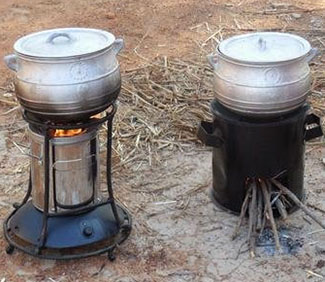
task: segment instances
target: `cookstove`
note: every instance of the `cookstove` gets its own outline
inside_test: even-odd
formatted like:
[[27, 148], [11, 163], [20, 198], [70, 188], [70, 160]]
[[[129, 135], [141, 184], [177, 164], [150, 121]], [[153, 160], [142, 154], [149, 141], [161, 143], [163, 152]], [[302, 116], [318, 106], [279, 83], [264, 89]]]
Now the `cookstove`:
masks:
[[232, 36], [222, 41], [212, 54], [208, 55], [208, 60], [213, 69], [213, 84], [216, 99], [211, 103], [212, 122], [202, 122], [199, 128], [198, 136], [205, 144], [213, 147], [213, 180], [212, 199], [220, 206], [235, 213], [240, 213], [240, 219], [248, 212], [250, 221], [250, 233], [261, 222], [256, 219], [268, 217], [274, 228], [273, 212], [279, 212], [284, 219], [287, 213], [296, 209], [296, 204], [304, 199], [303, 179], [304, 173], [304, 154], [305, 142], [322, 135], [322, 131], [319, 118], [309, 112], [309, 106], [306, 101], [311, 89], [311, 74], [309, 64], [318, 54], [317, 48], [312, 48], [307, 40], [297, 35], [275, 32], [257, 32]]
[[[114, 198], [113, 194], [111, 174], [112, 136], [112, 121], [117, 108], [113, 102], [100, 117], [90, 117], [86, 120], [60, 123], [40, 118], [25, 109], [23, 116], [29, 125], [29, 135], [31, 142], [31, 164], [29, 182], [27, 192], [21, 203], [14, 205], [14, 210], [4, 222], [4, 234], [9, 244], [6, 250], [10, 255], [15, 248], [34, 256], [50, 259], [71, 259], [85, 257], [107, 252], [110, 260], [114, 259], [113, 250], [129, 236], [131, 229], [131, 215]], [[105, 122], [107, 127], [106, 132], [106, 147], [107, 151], [106, 158], [106, 195], [100, 191], [100, 172], [99, 129]]]
[[[211, 193], [214, 203], [226, 210], [239, 214], [247, 191], [247, 180], [252, 179], [277, 179], [301, 200], [304, 200], [303, 178], [304, 174], [304, 154], [305, 142], [322, 135], [322, 131], [319, 118], [308, 111], [310, 107], [307, 103], [295, 110], [279, 116], [261, 118], [242, 115], [230, 110], [215, 100], [211, 104], [211, 110], [213, 117], [213, 122], [202, 121], [199, 127], [198, 136], [203, 143], [213, 148], [213, 163], [212, 167], [213, 181], [213, 188]], [[293, 203], [288, 212], [293, 212], [297, 208]]]
[[[113, 250], [129, 236], [131, 229], [131, 217], [125, 208], [116, 202], [113, 195], [111, 174], [112, 126], [113, 118], [116, 111], [116, 102], [121, 86], [120, 68], [116, 57], [124, 45], [123, 40], [106, 31], [86, 28], [60, 28], [28, 34], [17, 40], [14, 45], [14, 54], [6, 55], [4, 60], [9, 69], [16, 73], [15, 86], [16, 96], [24, 111], [23, 116], [29, 126], [30, 151], [31, 163], [28, 190], [22, 202], [14, 205], [14, 210], [4, 222], [4, 234], [9, 244], [6, 253], [10, 253], [16, 248], [34, 256], [51, 259], [68, 259], [79, 258], [107, 252], [110, 259], [114, 259]], [[99, 130], [106, 122], [106, 192], [101, 194], [99, 134]]]

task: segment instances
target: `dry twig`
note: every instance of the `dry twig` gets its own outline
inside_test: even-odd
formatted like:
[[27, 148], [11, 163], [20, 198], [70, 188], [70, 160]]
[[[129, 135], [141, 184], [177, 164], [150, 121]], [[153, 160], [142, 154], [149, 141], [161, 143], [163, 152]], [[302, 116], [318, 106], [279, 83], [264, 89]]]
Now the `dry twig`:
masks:
[[249, 205], [249, 226], [248, 239], [250, 252], [250, 256], [253, 258], [255, 257], [256, 237], [256, 227], [257, 213], [256, 215], [257, 207], [256, 201], [257, 199], [257, 189], [255, 180], [253, 180], [251, 184], [252, 194], [252, 198]]
[[325, 224], [320, 221], [304, 204], [286, 187], [283, 185], [278, 181], [274, 179], [270, 179], [270, 181], [284, 193], [301, 209], [311, 218], [316, 222], [323, 228], [325, 229]]
[[236, 239], [237, 235], [238, 237], [240, 227], [241, 227], [243, 220], [246, 214], [249, 202], [249, 199], [251, 195], [251, 186], [250, 186], [247, 191], [246, 194], [244, 201], [241, 208], [241, 211], [239, 220], [235, 229], [232, 236], [232, 240]]
[[267, 185], [264, 180], [261, 180], [260, 182], [262, 191], [264, 196], [264, 201], [267, 211], [274, 236], [275, 241], [276, 249], [280, 251], [281, 249], [281, 247], [278, 233], [276, 225], [274, 218], [272, 209], [270, 201], [270, 197]]

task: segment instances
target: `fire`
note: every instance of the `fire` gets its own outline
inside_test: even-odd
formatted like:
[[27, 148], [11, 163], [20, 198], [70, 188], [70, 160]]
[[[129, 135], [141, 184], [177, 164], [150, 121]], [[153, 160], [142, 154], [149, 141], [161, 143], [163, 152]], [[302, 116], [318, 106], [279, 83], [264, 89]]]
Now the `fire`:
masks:
[[69, 130], [63, 129], [55, 129], [52, 134], [53, 134], [53, 137], [70, 137], [82, 134], [83, 133], [87, 130], [80, 128], [78, 129], [67, 129]]
[[[85, 129], [80, 128], [76, 129], [56, 129], [51, 132], [53, 137], [70, 137], [82, 134], [87, 130]], [[91, 119], [98, 119], [102, 118], [103, 114], [101, 113], [91, 116]]]

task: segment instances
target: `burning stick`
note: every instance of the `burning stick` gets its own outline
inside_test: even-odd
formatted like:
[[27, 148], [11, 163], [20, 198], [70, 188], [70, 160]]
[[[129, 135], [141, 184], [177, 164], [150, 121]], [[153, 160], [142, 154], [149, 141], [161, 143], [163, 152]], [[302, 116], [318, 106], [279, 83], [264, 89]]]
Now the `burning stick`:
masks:
[[274, 218], [272, 209], [270, 201], [270, 196], [267, 185], [264, 180], [260, 180], [261, 187], [264, 197], [264, 201], [270, 221], [272, 229], [274, 236], [275, 241], [276, 249], [280, 251], [281, 249], [281, 247], [278, 233]]
[[275, 202], [275, 204], [280, 214], [284, 221], [286, 219], [288, 214], [287, 213], [286, 209], [280, 198], [278, 198]]
[[240, 227], [241, 226], [247, 210], [249, 201], [249, 198], [251, 194], [251, 186], [249, 186], [248, 190], [247, 190], [245, 198], [243, 203], [241, 209], [240, 217], [237, 225], [232, 236], [232, 240], [234, 240], [238, 235]]
[[325, 225], [301, 202], [290, 190], [284, 186], [278, 181], [274, 179], [270, 179], [271, 182], [279, 189], [285, 194], [301, 209], [310, 217], [316, 222], [323, 228], [325, 229]]
[[288, 200], [284, 194], [281, 195], [281, 200], [286, 207], [292, 207], [292, 203]]
[[250, 186], [252, 190], [252, 199], [249, 205], [249, 225], [248, 238], [250, 253], [251, 257], [253, 258], [255, 257], [256, 239], [256, 235], [257, 213], [256, 215], [257, 207], [256, 199], [257, 197], [257, 191], [256, 182], [257, 181], [253, 180], [251, 186]]
[[[261, 189], [257, 189], [257, 219], [256, 230], [261, 230], [263, 225], [263, 197]], [[259, 186], [258, 188], [260, 188]]]

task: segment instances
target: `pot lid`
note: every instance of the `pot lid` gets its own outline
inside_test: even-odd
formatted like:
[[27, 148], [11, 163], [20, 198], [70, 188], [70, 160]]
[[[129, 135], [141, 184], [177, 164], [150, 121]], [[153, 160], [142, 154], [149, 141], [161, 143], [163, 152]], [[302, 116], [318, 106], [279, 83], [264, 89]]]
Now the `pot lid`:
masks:
[[301, 37], [293, 34], [273, 32], [262, 32], [258, 33], [253, 33], [236, 36], [227, 39], [221, 42], [218, 48], [222, 54], [232, 59], [250, 63], [273, 63], [293, 60], [306, 55], [311, 49], [311, 47], [308, 41]]
[[105, 49], [112, 45], [115, 40], [115, 36], [112, 34], [103, 30], [83, 28], [62, 28], [58, 29], [53, 29], [29, 34], [17, 40], [14, 45], [15, 51], [20, 54], [33, 57], [46, 58], [66, 58], [91, 54]]

